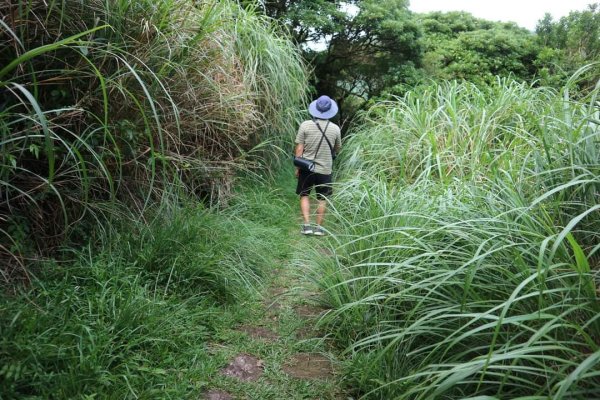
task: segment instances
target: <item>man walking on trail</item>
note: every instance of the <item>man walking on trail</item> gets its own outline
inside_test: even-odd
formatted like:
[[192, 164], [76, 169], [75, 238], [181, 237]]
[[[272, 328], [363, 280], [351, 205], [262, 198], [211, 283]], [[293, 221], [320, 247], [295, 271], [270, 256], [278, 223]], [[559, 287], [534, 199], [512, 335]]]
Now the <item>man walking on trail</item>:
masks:
[[[295, 156], [305, 158], [313, 161], [315, 166], [314, 171], [310, 172], [296, 168], [296, 176], [298, 180], [296, 192], [300, 197], [300, 206], [303, 219], [301, 234], [322, 236], [325, 234], [322, 226], [326, 208], [326, 198], [332, 194], [332, 165], [336, 153], [341, 147], [341, 135], [339, 126], [329, 121], [333, 117], [337, 114], [338, 108], [337, 103], [327, 96], [321, 96], [310, 104], [309, 112], [314, 119], [305, 121], [301, 124], [296, 137]], [[317, 198], [316, 225], [313, 229], [310, 223], [310, 201], [309, 196], [314, 186]]]

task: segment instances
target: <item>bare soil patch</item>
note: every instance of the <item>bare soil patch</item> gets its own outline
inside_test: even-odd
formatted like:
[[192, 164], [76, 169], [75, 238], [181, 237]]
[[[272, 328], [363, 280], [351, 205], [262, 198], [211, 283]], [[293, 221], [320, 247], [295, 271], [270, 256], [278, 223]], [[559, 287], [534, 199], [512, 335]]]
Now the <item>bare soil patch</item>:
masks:
[[234, 400], [233, 396], [226, 392], [218, 390], [212, 390], [208, 392], [207, 391], [205, 398], [207, 400]]
[[306, 318], [312, 318], [320, 316], [327, 310], [319, 306], [303, 304], [304, 305], [298, 305], [294, 307], [295, 312], [300, 316]]
[[247, 325], [243, 325], [238, 328], [238, 330], [247, 334], [251, 337], [255, 339], [263, 340], [267, 342], [273, 342], [279, 339], [279, 335], [269, 329], [263, 327]]
[[236, 378], [242, 381], [255, 381], [263, 374], [263, 361], [254, 356], [246, 354], [240, 354], [225, 368], [221, 372], [223, 375]]
[[330, 360], [326, 357], [317, 353], [299, 353], [283, 364], [283, 371], [294, 378], [303, 379], [326, 379], [333, 376], [333, 368]]

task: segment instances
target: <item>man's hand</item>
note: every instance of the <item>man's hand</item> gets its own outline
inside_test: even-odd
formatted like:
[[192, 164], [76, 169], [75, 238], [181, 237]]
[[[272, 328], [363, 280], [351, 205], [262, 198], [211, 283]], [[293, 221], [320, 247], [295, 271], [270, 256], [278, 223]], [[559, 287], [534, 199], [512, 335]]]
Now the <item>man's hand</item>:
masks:
[[299, 168], [295, 168], [295, 177], [298, 178], [299, 178], [300, 172]]

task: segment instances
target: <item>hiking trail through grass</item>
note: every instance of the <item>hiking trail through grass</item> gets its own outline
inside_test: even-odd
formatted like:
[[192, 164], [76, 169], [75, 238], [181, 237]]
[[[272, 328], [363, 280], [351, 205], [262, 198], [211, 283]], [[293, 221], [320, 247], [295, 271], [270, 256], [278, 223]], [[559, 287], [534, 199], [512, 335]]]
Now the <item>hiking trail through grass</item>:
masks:
[[331, 344], [317, 328], [317, 320], [328, 311], [319, 305], [317, 289], [308, 278], [310, 267], [302, 263], [299, 256], [313, 247], [326, 251], [327, 237], [304, 237], [299, 232], [299, 219], [296, 201], [287, 188], [282, 191], [283, 201], [265, 207], [284, 207], [289, 217], [287, 221], [266, 220], [264, 224], [279, 223], [281, 235], [273, 236], [273, 246], [288, 256], [277, 259], [274, 269], [268, 271], [263, 285], [255, 295], [223, 311], [225, 315], [218, 315], [226, 321], [214, 336], [215, 340], [208, 345], [212, 360], [207, 370], [206, 391], [203, 398], [213, 400], [242, 399], [347, 399], [340, 388], [339, 376], [340, 363]]

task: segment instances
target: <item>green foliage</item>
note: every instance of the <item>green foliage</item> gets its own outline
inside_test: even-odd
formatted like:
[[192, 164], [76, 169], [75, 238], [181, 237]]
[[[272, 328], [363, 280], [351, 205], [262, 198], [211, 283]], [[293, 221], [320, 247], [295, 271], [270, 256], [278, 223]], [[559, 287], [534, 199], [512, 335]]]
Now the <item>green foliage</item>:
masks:
[[40, 280], [34, 280], [30, 289], [16, 297], [2, 297], [2, 338], [0, 345], [3, 363], [1, 397], [6, 398], [85, 398], [89, 396], [100, 396], [104, 398], [132, 398], [140, 396], [151, 398], [180, 397], [185, 393], [179, 377], [173, 372], [187, 370], [189, 363], [180, 356], [184, 353], [192, 360], [194, 353], [206, 358], [201, 347], [209, 330], [210, 312], [199, 304], [200, 298], [192, 296], [185, 301], [174, 301], [164, 297], [161, 289], [142, 284], [139, 271], [118, 260], [104, 257], [86, 261], [83, 255], [75, 267], [45, 266], [51, 273], [40, 273]]
[[[321, 40], [326, 36], [339, 31], [341, 22], [346, 18], [346, 14], [341, 8], [342, 1], [334, 0], [290, 0], [286, 1], [272, 0], [264, 0], [261, 4], [266, 14], [271, 17], [281, 21], [287, 29], [294, 42], [299, 45], [305, 44], [310, 41], [317, 42]], [[242, 4], [248, 3], [253, 1], [241, 0]]]
[[298, 45], [303, 48], [305, 58], [311, 62], [315, 75], [315, 89], [318, 94], [326, 94], [336, 99], [341, 107], [340, 116], [342, 120], [353, 117], [357, 110], [365, 106], [367, 100], [378, 95], [388, 86], [399, 84], [415, 74], [414, 70], [420, 63], [419, 29], [408, 10], [408, 2], [404, 0], [381, 0], [327, 1], [294, 0], [285, 2], [277, 1], [265, 1], [263, 4], [266, 14], [278, 19], [287, 29]]
[[436, 12], [420, 16], [420, 22], [424, 31], [423, 35], [424, 51], [423, 62], [425, 70], [429, 76], [439, 79], [460, 79], [479, 84], [493, 82], [497, 76], [506, 77], [511, 75], [528, 82], [535, 74], [533, 63], [538, 51], [533, 34], [513, 24], [494, 22], [478, 19], [467, 13], [461, 12], [444, 13]]
[[321, 322], [353, 361], [346, 375], [364, 399], [394, 399], [532, 398], [583, 399], [599, 397], [600, 307], [597, 296], [599, 255], [600, 135], [596, 109], [597, 91], [583, 101], [570, 99], [567, 88], [561, 93], [501, 80], [490, 88], [478, 88], [468, 83], [436, 84], [371, 110], [369, 123], [354, 132], [345, 145], [341, 169], [345, 173], [334, 200], [335, 235], [330, 242], [333, 258], [314, 252], [308, 262], [315, 265], [314, 278], [325, 292], [324, 300], [333, 310]]
[[315, 60], [316, 88], [319, 93], [328, 93], [336, 98], [342, 107], [341, 118], [350, 117], [358, 110], [346, 103], [346, 99], [360, 100], [360, 106], [364, 106], [365, 101], [380, 94], [387, 87], [403, 82], [406, 70], [418, 66], [420, 62], [419, 30], [407, 8], [407, 2], [403, 0], [371, 1], [357, 1], [358, 13], [352, 17], [348, 16], [341, 29], [332, 34], [327, 50], [316, 55]]
[[9, 399], [92, 398], [123, 399], [127, 398], [174, 399], [199, 397], [207, 384], [207, 368], [219, 369], [206, 346], [222, 325], [232, 323], [224, 319], [224, 305], [233, 308], [245, 303], [262, 283], [261, 276], [275, 268], [279, 260], [291, 251], [281, 240], [275, 246], [273, 238], [286, 237], [282, 227], [266, 227], [263, 221], [246, 217], [241, 205], [252, 211], [260, 206], [271, 215], [289, 214], [289, 209], [281, 203], [280, 194], [255, 184], [253, 188], [238, 194], [239, 204], [225, 211], [209, 210], [159, 211], [153, 223], [125, 224], [100, 253], [89, 249], [73, 253], [74, 262], [44, 262], [36, 269], [30, 286], [0, 297], [0, 397]]
[[[264, 1], [262, 6], [266, 14], [280, 21], [304, 52], [315, 71], [315, 88], [318, 94], [327, 93], [340, 102], [342, 123], [352, 120], [357, 111], [365, 109], [376, 99], [392, 94], [401, 95], [430, 78], [437, 81], [458, 79], [481, 85], [495, 82], [498, 78], [509, 78], [559, 88], [582, 66], [598, 60], [598, 30], [597, 5], [590, 5], [588, 11], [574, 12], [555, 23], [549, 14], [538, 24], [537, 35], [512, 23], [494, 22], [476, 18], [465, 12], [436, 12], [414, 16], [407, 9], [407, 2], [403, 0], [373, 1], [369, 0], [337, 1], [318, 1], [295, 0], [291, 1]], [[595, 70], [588, 70], [588, 79], [580, 79], [578, 90], [584, 92], [593, 89]]]
[[544, 131], [548, 116], [561, 112], [561, 104], [550, 100], [556, 98], [556, 92], [549, 89], [533, 89], [528, 85], [505, 79], [499, 79], [494, 84], [479, 87], [471, 83], [445, 82], [421, 87], [407, 93], [401, 98], [377, 104], [361, 117], [363, 127], [360, 133], [348, 138], [348, 147], [340, 156], [348, 176], [364, 175], [380, 176], [389, 182], [413, 182], [423, 178], [434, 178], [448, 183], [456, 178], [481, 180], [498, 169], [518, 168], [513, 161], [521, 149], [530, 146], [531, 135], [540, 135]]
[[298, 53], [267, 18], [243, 9], [232, 1], [212, 1], [199, 4], [185, 0], [117, 2], [82, 2], [67, 0], [47, 4], [41, 1], [2, 3], [0, 13], [8, 16], [0, 26], [0, 87], [2, 106], [0, 116], [0, 256], [5, 281], [16, 271], [24, 272], [23, 258], [35, 252], [45, 255], [64, 244], [67, 237], [81, 244], [94, 239], [97, 230], [110, 229], [111, 218], [137, 220], [154, 204], [192, 195], [218, 202], [230, 196], [234, 173], [275, 160], [283, 143], [288, 143], [295, 129], [288, 121], [297, 119], [297, 110], [303, 107], [307, 76]]
[[[536, 27], [537, 39], [542, 48], [536, 62], [541, 80], [545, 84], [556, 86], [564, 84], [568, 78], [583, 65], [600, 61], [600, 4], [595, 3], [588, 6], [588, 10], [580, 11], [575, 11], [555, 22], [550, 14], [546, 14]], [[593, 90], [598, 70], [589, 71], [589, 76], [579, 81], [582, 91]]]
[[185, 293], [191, 291], [223, 301], [230, 299], [243, 292], [244, 287], [255, 286], [259, 282], [260, 268], [265, 262], [260, 254], [255, 252], [257, 245], [251, 241], [256, 240], [256, 235], [252, 235], [251, 228], [241, 221], [228, 219], [210, 212], [188, 211], [176, 211], [174, 216], [167, 212], [161, 212], [159, 217], [150, 223], [149, 227], [141, 226], [139, 231], [133, 232], [118, 240], [117, 249], [126, 264], [135, 266], [145, 272], [148, 283], [164, 287], [164, 293]]

